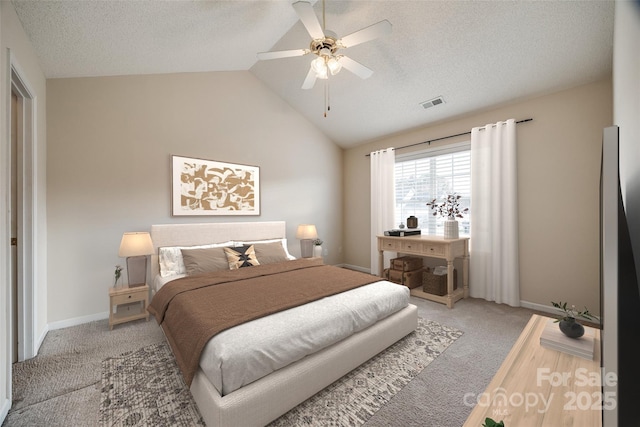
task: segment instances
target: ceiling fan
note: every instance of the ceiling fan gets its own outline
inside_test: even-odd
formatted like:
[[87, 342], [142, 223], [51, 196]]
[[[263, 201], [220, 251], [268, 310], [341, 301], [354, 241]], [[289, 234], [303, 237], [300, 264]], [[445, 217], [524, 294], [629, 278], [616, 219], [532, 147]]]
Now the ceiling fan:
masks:
[[370, 77], [374, 71], [348, 57], [339, 53], [339, 49], [344, 49], [390, 34], [392, 26], [390, 22], [386, 20], [381, 21], [338, 39], [338, 37], [331, 31], [324, 29], [324, 0], [323, 1], [323, 26], [321, 26], [310, 2], [301, 0], [291, 4], [312, 39], [308, 49], [300, 49], [257, 53], [258, 60], [266, 60], [302, 56], [312, 53], [316, 56], [311, 63], [309, 71], [302, 85], [302, 89], [312, 89], [317, 79], [327, 79], [330, 74], [335, 76], [343, 67], [363, 79]]

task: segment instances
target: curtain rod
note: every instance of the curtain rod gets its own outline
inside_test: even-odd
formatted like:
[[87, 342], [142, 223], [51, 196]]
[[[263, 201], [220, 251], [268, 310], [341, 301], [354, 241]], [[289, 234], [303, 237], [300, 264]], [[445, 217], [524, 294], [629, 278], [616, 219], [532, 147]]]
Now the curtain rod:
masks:
[[[408, 148], [419, 145], [426, 144], [430, 144], [434, 142], [446, 139], [466, 135], [470, 135], [472, 131], [467, 131], [469, 132], [465, 132], [453, 135], [446, 136], [434, 139], [416, 143], [403, 146], [395, 148], [394, 150], [399, 150]], [[517, 124], [533, 121], [532, 117], [527, 119], [523, 119], [515, 122]], [[369, 158], [370, 154], [367, 154], [365, 156]]]

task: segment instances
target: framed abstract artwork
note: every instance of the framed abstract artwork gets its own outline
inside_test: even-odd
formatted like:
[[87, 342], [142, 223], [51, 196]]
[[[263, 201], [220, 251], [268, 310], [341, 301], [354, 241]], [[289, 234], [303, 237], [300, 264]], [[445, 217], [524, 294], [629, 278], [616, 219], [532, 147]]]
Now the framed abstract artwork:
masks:
[[260, 194], [259, 167], [177, 156], [173, 155], [171, 161], [172, 191], [172, 216], [239, 215], [260, 215]]

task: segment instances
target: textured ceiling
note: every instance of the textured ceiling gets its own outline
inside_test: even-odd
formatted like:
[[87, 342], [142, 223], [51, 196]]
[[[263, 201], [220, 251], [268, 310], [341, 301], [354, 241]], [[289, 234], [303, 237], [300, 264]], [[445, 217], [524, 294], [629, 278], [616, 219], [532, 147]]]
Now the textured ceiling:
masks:
[[[348, 56], [373, 70], [373, 76], [363, 81], [345, 69], [329, 80], [331, 112], [324, 118], [324, 82], [319, 80], [311, 91], [300, 89], [309, 67], [311, 56], [262, 61], [256, 61], [256, 52], [308, 48], [310, 38], [288, 1], [149, 1], [55, 1], [13, 0], [16, 11], [39, 56], [44, 73], [47, 78], [210, 71], [248, 70], [341, 146], [349, 147], [405, 130], [423, 126], [501, 104], [597, 80], [612, 73], [613, 1], [386, 1], [378, 0], [326, 1], [326, 27], [341, 37], [385, 18], [393, 24], [392, 35], [343, 50]], [[445, 104], [425, 110], [419, 103], [438, 96], [444, 97]], [[322, 20], [322, 1], [315, 2], [316, 15]]]

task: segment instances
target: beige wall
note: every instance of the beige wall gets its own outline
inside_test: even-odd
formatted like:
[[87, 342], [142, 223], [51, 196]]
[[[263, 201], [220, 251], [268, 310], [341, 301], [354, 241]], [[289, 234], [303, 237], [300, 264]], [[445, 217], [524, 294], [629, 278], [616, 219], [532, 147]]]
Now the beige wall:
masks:
[[[368, 249], [370, 221], [369, 210], [369, 158], [364, 155], [374, 150], [387, 147], [396, 147], [468, 131], [473, 127], [511, 118], [520, 119], [533, 118], [533, 122], [517, 125], [518, 149], [519, 235], [521, 300], [531, 306], [539, 305], [550, 306], [550, 300], [570, 301], [578, 306], [586, 305], [594, 312], [599, 312], [599, 181], [602, 128], [612, 124], [612, 86], [610, 78], [609, 79], [490, 110], [422, 129], [412, 131], [347, 150], [344, 158], [345, 196], [345, 263], [369, 269], [369, 254]], [[431, 144], [433, 146], [468, 140], [468, 135]], [[424, 149], [424, 145], [413, 150]]]
[[33, 125], [34, 136], [32, 173], [35, 179], [27, 184], [33, 188], [33, 222], [36, 233], [33, 240], [33, 255], [35, 275], [32, 292], [35, 311], [32, 317], [31, 334], [33, 338], [32, 350], [36, 351], [47, 330], [47, 288], [46, 265], [47, 260], [46, 241], [46, 108], [46, 82], [33, 49], [23, 30], [11, 3], [7, 1], [1, 1], [0, 6], [0, 128], [0, 183], [3, 197], [0, 201], [0, 239], [3, 243], [0, 247], [0, 310], [2, 317], [0, 323], [0, 418], [1, 421], [10, 402], [11, 379], [8, 375], [11, 361], [10, 350], [9, 308], [10, 304], [9, 261], [8, 246], [10, 226], [8, 212], [10, 205], [10, 156], [8, 112], [10, 97], [7, 48], [11, 51], [12, 64], [16, 67], [28, 86], [36, 100], [35, 107], [36, 120]]
[[[153, 223], [218, 222], [286, 220], [290, 253], [299, 256], [300, 246], [294, 231], [301, 222], [315, 224], [328, 252], [327, 263], [340, 262], [342, 207], [342, 150], [248, 72], [202, 73], [92, 78], [52, 79], [47, 81], [48, 145], [49, 299], [49, 321], [58, 326], [103, 317], [108, 310], [107, 291], [113, 280], [114, 265], [126, 263], [117, 254], [122, 233], [128, 231], [147, 231]], [[259, 166], [261, 182], [261, 216], [171, 217], [170, 212], [170, 158], [171, 154]]]

